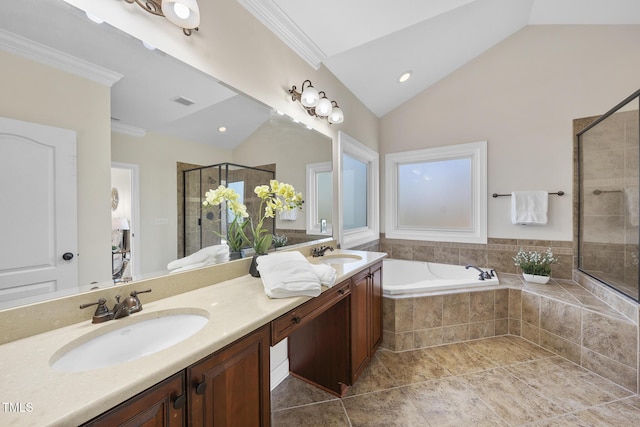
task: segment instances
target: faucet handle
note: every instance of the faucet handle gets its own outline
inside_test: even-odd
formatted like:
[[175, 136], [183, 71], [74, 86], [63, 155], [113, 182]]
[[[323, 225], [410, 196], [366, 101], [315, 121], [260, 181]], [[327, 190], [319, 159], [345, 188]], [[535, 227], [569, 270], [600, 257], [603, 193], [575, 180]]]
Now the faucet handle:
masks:
[[139, 294], [145, 293], [149, 293], [153, 290], [150, 289], [146, 289], [148, 290], [141, 291], [137, 291], [135, 290], [131, 291], [130, 295], [133, 297], [135, 297]]
[[99, 298], [98, 302], [83, 304], [78, 307], [82, 309], [95, 305], [98, 305], [95, 312], [93, 316], [92, 323], [99, 323], [107, 321], [111, 319], [113, 313], [109, 310], [106, 304], [106, 298]]
[[138, 312], [142, 310], [142, 304], [138, 296], [139, 294], [143, 293], [147, 293], [151, 292], [151, 288], [143, 291], [138, 291], [134, 290], [130, 292], [130, 297], [126, 298], [124, 302], [129, 309], [129, 313], [134, 313]]

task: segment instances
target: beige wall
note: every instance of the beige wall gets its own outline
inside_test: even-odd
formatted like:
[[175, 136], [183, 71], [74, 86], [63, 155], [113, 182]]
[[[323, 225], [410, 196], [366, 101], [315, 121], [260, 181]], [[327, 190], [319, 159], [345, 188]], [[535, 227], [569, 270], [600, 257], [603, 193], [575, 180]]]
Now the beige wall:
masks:
[[0, 116], [72, 130], [77, 132], [78, 245], [79, 285], [110, 280], [110, 190], [110, 88], [5, 52], [0, 50]]
[[[403, 151], [483, 140], [488, 140], [488, 193], [509, 193], [515, 190], [540, 189], [550, 191], [565, 190], [565, 197], [550, 196], [549, 225], [542, 227], [515, 226], [510, 223], [510, 198], [488, 199], [488, 236], [498, 238], [572, 240], [572, 119], [602, 114], [640, 87], [640, 57], [635, 53], [640, 39], [640, 26], [528, 26], [382, 118], [380, 124], [380, 153], [384, 172], [384, 154]], [[385, 207], [383, 194], [380, 207]]]
[[[276, 180], [293, 185], [297, 192], [302, 192], [304, 199], [308, 198], [306, 190], [306, 164], [332, 161], [332, 150], [331, 141], [325, 136], [317, 132], [310, 131], [304, 127], [294, 124], [288, 119], [274, 117], [262, 126], [233, 151], [233, 162], [243, 165], [254, 166], [276, 163]], [[294, 221], [277, 221], [276, 225], [278, 229], [306, 230], [305, 218], [307, 205], [303, 205], [303, 210], [298, 212], [298, 218]], [[264, 143], [269, 140], [269, 144]]]
[[144, 137], [136, 137], [113, 132], [112, 136], [112, 161], [139, 165], [140, 185], [140, 229], [135, 241], [140, 245], [140, 265], [143, 275], [166, 270], [167, 263], [177, 258], [177, 230], [178, 224], [177, 211], [177, 175], [176, 162], [207, 165], [231, 161], [231, 151], [148, 132]]

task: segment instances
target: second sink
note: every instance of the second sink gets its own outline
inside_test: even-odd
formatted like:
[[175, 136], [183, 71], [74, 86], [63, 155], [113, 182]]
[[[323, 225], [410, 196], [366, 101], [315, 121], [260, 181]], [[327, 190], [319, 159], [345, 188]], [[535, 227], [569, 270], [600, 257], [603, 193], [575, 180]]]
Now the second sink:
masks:
[[335, 254], [333, 255], [325, 255], [320, 262], [327, 264], [345, 264], [355, 262], [362, 260], [361, 256], [353, 254]]
[[204, 314], [187, 313], [179, 311], [160, 313], [157, 317], [147, 317], [89, 339], [81, 337], [63, 348], [54, 355], [51, 360], [51, 367], [57, 371], [70, 372], [79, 372], [106, 367], [129, 361], [152, 354], [172, 346], [184, 340], [197, 332], [205, 326], [209, 318]]

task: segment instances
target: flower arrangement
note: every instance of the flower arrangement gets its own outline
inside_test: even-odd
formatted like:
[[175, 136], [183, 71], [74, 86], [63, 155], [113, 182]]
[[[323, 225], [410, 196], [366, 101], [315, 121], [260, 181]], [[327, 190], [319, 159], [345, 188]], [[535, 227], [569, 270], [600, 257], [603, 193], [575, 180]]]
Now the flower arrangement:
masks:
[[263, 185], [255, 187], [254, 192], [261, 200], [259, 211], [262, 215], [255, 227], [252, 220], [250, 226], [253, 238], [252, 245], [256, 255], [260, 255], [265, 254], [272, 243], [273, 236], [264, 226], [264, 222], [266, 218], [274, 218], [276, 212], [280, 212], [286, 210], [301, 209], [304, 202], [301, 193], [296, 193], [293, 186], [285, 183], [281, 183], [276, 180], [271, 180], [269, 185]]
[[[217, 234], [226, 239], [231, 251], [238, 251], [245, 245], [252, 246], [256, 255], [266, 254], [273, 241], [273, 236], [264, 225], [266, 218], [274, 218], [276, 213], [286, 210], [301, 209], [304, 202], [301, 193], [296, 193], [292, 185], [271, 180], [269, 185], [262, 185], [255, 187], [254, 192], [261, 200], [259, 211], [261, 215], [256, 225], [250, 218], [245, 205], [240, 203], [239, 196], [234, 190], [221, 185], [217, 189], [206, 192], [203, 207], [217, 206], [224, 202], [235, 217], [228, 227], [228, 236]], [[248, 237], [245, 229], [249, 226], [252, 234]]]
[[245, 227], [248, 225], [248, 215], [245, 204], [240, 203], [238, 193], [233, 190], [222, 185], [216, 189], [205, 192], [205, 199], [202, 204], [204, 208], [213, 206], [217, 206], [224, 202], [234, 217], [228, 227], [226, 236], [216, 232], [218, 236], [225, 238], [231, 252], [237, 252], [249, 242], [244, 232]]
[[513, 259], [515, 261], [515, 265], [522, 269], [523, 273], [541, 276], [550, 276], [551, 272], [551, 264], [556, 263], [558, 260], [554, 255], [550, 247], [547, 249], [544, 255], [538, 252], [534, 251], [525, 252], [521, 247]]

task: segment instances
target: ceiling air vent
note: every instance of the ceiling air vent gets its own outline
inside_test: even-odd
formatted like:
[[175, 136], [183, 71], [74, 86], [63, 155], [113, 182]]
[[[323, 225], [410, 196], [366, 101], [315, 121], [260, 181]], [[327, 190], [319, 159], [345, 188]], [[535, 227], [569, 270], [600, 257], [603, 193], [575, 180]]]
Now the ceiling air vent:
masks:
[[192, 100], [185, 97], [180, 96], [173, 99], [171, 100], [177, 103], [181, 104], [185, 106], [190, 106], [196, 103]]

